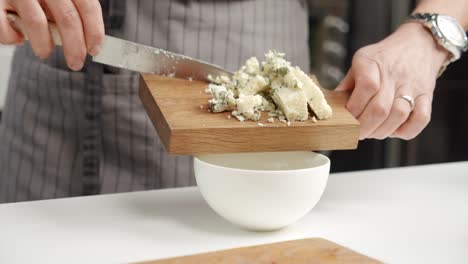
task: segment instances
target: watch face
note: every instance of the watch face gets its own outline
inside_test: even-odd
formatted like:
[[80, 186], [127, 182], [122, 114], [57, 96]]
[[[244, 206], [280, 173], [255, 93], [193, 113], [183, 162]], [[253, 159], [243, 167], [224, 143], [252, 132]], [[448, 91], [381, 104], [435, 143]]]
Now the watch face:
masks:
[[461, 46], [462, 47], [466, 45], [467, 38], [464, 30], [458, 23], [455, 19], [449, 16], [439, 15], [437, 18], [437, 24], [444, 37], [457, 46]]

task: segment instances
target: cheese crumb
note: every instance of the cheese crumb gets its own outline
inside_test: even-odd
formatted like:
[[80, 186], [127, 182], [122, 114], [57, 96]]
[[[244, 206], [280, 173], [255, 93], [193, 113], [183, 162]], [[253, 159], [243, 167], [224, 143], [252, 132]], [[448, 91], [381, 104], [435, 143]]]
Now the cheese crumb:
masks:
[[318, 122], [315, 116], [314, 116], [311, 118], [313, 123], [317, 123]]
[[271, 117], [266, 120], [270, 123], [274, 123], [274, 119], [275, 118]]
[[260, 123], [258, 123], [258, 126], [263, 127], [264, 127], [264, 124]]
[[242, 115], [239, 115], [235, 116], [238, 120], [242, 122], [245, 121], [245, 117], [242, 116]]

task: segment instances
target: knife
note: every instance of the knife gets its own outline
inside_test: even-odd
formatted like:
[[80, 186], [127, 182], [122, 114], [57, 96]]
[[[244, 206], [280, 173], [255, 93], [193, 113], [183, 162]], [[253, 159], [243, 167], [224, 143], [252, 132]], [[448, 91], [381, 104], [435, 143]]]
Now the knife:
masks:
[[[191, 58], [187, 56], [171, 52], [158, 48], [148, 46], [132, 42], [106, 35], [100, 53], [92, 58], [94, 62], [138, 72], [162, 75], [193, 80], [208, 81], [213, 77], [222, 76], [232, 77], [232, 73], [219, 66]], [[25, 39], [27, 38], [23, 23], [17, 14], [9, 11], [7, 17], [13, 27], [24, 35]], [[62, 42], [59, 33], [55, 24], [49, 21], [49, 28], [55, 45], [61, 46]]]

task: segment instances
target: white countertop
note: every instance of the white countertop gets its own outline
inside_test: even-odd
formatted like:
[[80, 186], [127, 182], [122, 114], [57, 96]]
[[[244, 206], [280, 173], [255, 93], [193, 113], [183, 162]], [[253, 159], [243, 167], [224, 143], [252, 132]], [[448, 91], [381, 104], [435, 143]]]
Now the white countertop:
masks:
[[468, 259], [468, 162], [338, 174], [331, 175], [328, 186], [321, 201], [308, 215], [295, 225], [274, 233], [256, 233], [241, 230], [218, 217], [207, 205], [196, 188], [189, 188], [76, 198], [0, 205], [0, 263], [119, 263], [155, 259], [272, 242], [311, 237], [322, 237], [388, 263], [465, 263]]

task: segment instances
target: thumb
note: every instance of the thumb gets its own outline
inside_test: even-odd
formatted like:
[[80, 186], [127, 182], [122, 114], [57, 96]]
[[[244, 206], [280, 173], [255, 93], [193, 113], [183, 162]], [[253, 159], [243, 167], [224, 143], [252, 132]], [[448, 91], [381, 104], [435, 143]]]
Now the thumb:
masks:
[[354, 87], [354, 78], [352, 73], [352, 69], [350, 69], [344, 78], [336, 88], [335, 91], [343, 91], [352, 90]]

